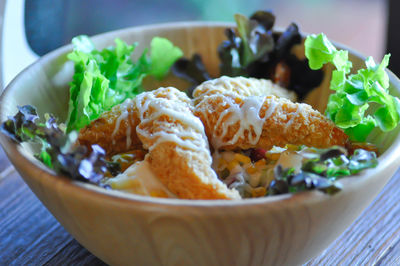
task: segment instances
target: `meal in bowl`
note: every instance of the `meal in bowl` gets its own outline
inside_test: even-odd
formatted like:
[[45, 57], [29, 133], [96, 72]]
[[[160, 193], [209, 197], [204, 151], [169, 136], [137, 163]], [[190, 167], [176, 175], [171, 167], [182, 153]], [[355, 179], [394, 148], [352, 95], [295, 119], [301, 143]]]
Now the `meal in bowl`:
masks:
[[[183, 53], [166, 40], [157, 38], [151, 45], [151, 54], [148, 59], [145, 54], [135, 63], [129, 58], [133, 48], [118, 40], [115, 47], [96, 52], [87, 38], [75, 39], [75, 49], [68, 57], [75, 62], [75, 72], [70, 91], [69, 119], [65, 130], [50, 115], [44, 124], [37, 123], [37, 115], [32, 107], [24, 106], [16, 116], [3, 124], [3, 132], [20, 141], [35, 140], [43, 144], [39, 158], [58, 172], [76, 179], [89, 181], [107, 188], [123, 190], [143, 195], [197, 199], [235, 199], [264, 196], [315, 189], [330, 193], [340, 191], [339, 177], [355, 174], [363, 169], [375, 166], [377, 148], [365, 142], [367, 136], [376, 126], [385, 131], [393, 129], [399, 121], [399, 101], [387, 93], [389, 84], [385, 69], [388, 63], [388, 56], [377, 66], [372, 59], [367, 59], [365, 68], [349, 76], [351, 65], [346, 51], [339, 51], [322, 35], [310, 35], [305, 42], [305, 52], [311, 69], [318, 69], [329, 62], [337, 68], [332, 74], [331, 88], [336, 92], [330, 96], [325, 116], [306, 104], [293, 102], [298, 98], [302, 99], [311, 87], [319, 84], [321, 72], [317, 71], [314, 78], [307, 80], [312, 74], [304, 75], [303, 80], [296, 76], [296, 66], [303, 65], [302, 60], [294, 59], [291, 50], [300, 40], [297, 26], [292, 25], [280, 36], [271, 33], [271, 13], [259, 11], [249, 19], [237, 15], [238, 35], [228, 29], [228, 40], [219, 47], [222, 76], [212, 80], [197, 55], [189, 59], [178, 59]], [[185, 93], [171, 87], [141, 92], [140, 82], [147, 74], [162, 78], [173, 62], [175, 74], [193, 81], [194, 87]], [[378, 105], [377, 109], [367, 115], [371, 101]], [[300, 73], [315, 73], [308, 68]]]

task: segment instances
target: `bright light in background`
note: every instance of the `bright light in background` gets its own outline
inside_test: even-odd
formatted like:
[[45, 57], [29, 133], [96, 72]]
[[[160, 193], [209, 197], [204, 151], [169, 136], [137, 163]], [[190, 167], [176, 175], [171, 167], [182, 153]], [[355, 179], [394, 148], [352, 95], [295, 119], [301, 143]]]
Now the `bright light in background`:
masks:
[[2, 45], [0, 45], [2, 55], [0, 63], [0, 75], [2, 84], [0, 84], [0, 89], [5, 87], [21, 70], [31, 63], [35, 61], [38, 57], [29, 47], [23, 31], [23, 15], [24, 11], [23, 0], [15, 0], [6, 2], [3, 20], [4, 22], [3, 27]]

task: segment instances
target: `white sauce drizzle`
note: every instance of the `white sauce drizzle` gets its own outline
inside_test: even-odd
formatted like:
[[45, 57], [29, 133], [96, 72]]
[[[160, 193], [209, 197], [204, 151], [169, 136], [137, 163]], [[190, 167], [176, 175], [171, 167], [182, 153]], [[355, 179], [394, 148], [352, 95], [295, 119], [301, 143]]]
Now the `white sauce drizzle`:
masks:
[[[138, 114], [141, 123], [136, 128], [136, 133], [140, 136], [144, 136], [143, 147], [151, 152], [151, 150], [161, 143], [168, 142], [176, 143], [180, 149], [190, 150], [198, 154], [202, 154], [205, 164], [212, 165], [212, 158], [209, 149], [207, 137], [201, 120], [192, 113], [193, 105], [192, 101], [182, 92], [174, 88], [160, 88], [154, 91], [142, 93], [136, 96], [133, 100], [133, 105]], [[140, 180], [145, 189], [149, 186], [143, 182], [149, 179], [157, 179], [157, 177], [150, 177], [149, 170], [143, 171], [138, 171], [144, 167], [136, 166], [134, 170], [134, 176]], [[208, 175], [209, 180], [223, 184], [217, 177], [216, 172], [212, 171]], [[114, 132], [118, 131], [120, 120], [127, 117], [124, 110], [118, 118]], [[250, 111], [249, 117], [253, 117], [256, 111]], [[123, 105], [121, 109], [128, 110]], [[131, 130], [129, 127], [126, 134], [130, 136], [127, 132]], [[131, 141], [127, 139], [127, 145]], [[146, 194], [149, 191], [145, 190]]]
[[299, 104], [297, 109], [295, 113], [294, 113], [290, 119], [286, 124], [284, 129], [284, 133], [287, 133], [288, 128], [293, 124], [294, 120], [299, 114], [302, 110], [303, 106], [302, 104]]
[[269, 107], [266, 112], [265, 115], [264, 119], [266, 120], [267, 119], [274, 113], [278, 105], [275, 100], [271, 100], [273, 101], [269, 101], [270, 106]]
[[[115, 136], [119, 130], [121, 122], [126, 119], [128, 118], [129, 114], [128, 110], [128, 106], [132, 104], [132, 100], [131, 99], [127, 99], [120, 105], [119, 109], [123, 111], [121, 113], [118, 117], [116, 121], [115, 127], [111, 135], [112, 140], [112, 144], [115, 145], [116, 141], [115, 140]], [[127, 133], [127, 139], [129, 136], [129, 139], [130, 139], [130, 134], [128, 135]], [[129, 123], [127, 123], [128, 125], [128, 129], [129, 127]], [[130, 143], [132, 142], [129, 140], [129, 144]], [[129, 147], [128, 145], [127, 143], [127, 147]], [[127, 142], [128, 144], [128, 139]]]
[[[242, 99], [243, 103], [242, 106], [234, 102], [234, 100], [229, 97], [225, 98], [229, 107], [220, 114], [219, 118], [214, 127], [214, 132], [217, 132], [218, 127], [223, 129], [219, 135], [214, 134], [212, 141], [213, 145], [217, 149], [225, 145], [230, 145], [236, 143], [240, 137], [248, 137], [250, 144], [255, 145], [259, 141], [265, 120], [272, 115], [277, 105], [271, 101], [271, 105], [262, 119], [259, 115], [266, 97], [264, 96], [250, 96]], [[237, 124], [239, 122], [239, 128], [232, 138], [228, 140], [224, 140], [229, 132], [229, 128]]]
[[[174, 89], [168, 88], [163, 90], [171, 90], [166, 97], [160, 98], [157, 97], [156, 93], [143, 93], [138, 95], [134, 100], [140, 116], [141, 124], [149, 123], [153, 121], [157, 121], [157, 131], [150, 133], [140, 127], [140, 125], [136, 128], [136, 132], [154, 141], [153, 142], [150, 147], [144, 147], [150, 150], [157, 145], [164, 142], [174, 142], [182, 148], [198, 152], [209, 154], [208, 143], [207, 138], [204, 132], [204, 127], [199, 118], [195, 117], [191, 112], [191, 102], [181, 100], [188, 97], [184, 93]], [[163, 116], [168, 116], [170, 122], [158, 118]], [[209, 160], [211, 163], [211, 154]], [[173, 125], [170, 123], [176, 123]]]
[[197, 103], [202, 100], [206, 96], [217, 94], [223, 94], [226, 96], [263, 96], [272, 95], [280, 97], [287, 98], [293, 100], [296, 98], [295, 93], [281, 87], [271, 82], [271, 80], [250, 78], [240, 77], [232, 77], [222, 76], [222, 77], [204, 82], [195, 89], [193, 93], [194, 97], [195, 97], [194, 102]]

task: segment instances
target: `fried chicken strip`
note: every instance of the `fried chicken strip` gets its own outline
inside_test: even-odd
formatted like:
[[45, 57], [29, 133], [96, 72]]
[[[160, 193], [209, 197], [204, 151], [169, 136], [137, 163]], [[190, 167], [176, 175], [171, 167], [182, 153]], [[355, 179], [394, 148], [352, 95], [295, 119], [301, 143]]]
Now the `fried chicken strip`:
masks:
[[[89, 147], [94, 144], [97, 144], [106, 150], [107, 155], [112, 155], [128, 151], [142, 147], [142, 144], [136, 133], [136, 128], [140, 122], [139, 115], [135, 103], [132, 99], [128, 99], [122, 103], [114, 107], [110, 111], [103, 113], [100, 117], [84, 128], [80, 129], [78, 140], [80, 144]], [[158, 98], [165, 98], [174, 101], [181, 101], [191, 108], [193, 108], [191, 101], [185, 94], [184, 96], [170, 93], [164, 90], [156, 91]]]
[[[89, 147], [93, 144], [97, 144], [104, 148], [108, 155], [112, 155], [128, 151], [133, 149], [137, 149], [141, 147], [141, 143], [136, 134], [136, 128], [139, 123], [138, 115], [134, 109], [132, 100], [128, 99], [123, 103], [114, 107], [110, 111], [106, 112], [99, 118], [81, 130], [79, 134], [79, 144]], [[287, 98], [294, 100], [296, 97], [294, 93], [282, 88], [268, 80], [242, 77], [230, 77], [225, 76], [205, 82], [198, 86], [194, 91], [195, 103], [199, 103], [205, 96], [216, 94], [249, 96], [274, 95]], [[190, 99], [186, 97], [186, 99], [180, 98], [180, 101], [190, 102]], [[167, 95], [158, 95], [161, 97], [167, 97]]]
[[192, 112], [193, 107], [189, 98], [183, 93], [174, 88], [161, 88], [155, 91], [143, 93], [137, 96], [134, 100], [140, 122], [136, 130], [138, 137], [142, 141], [144, 148], [150, 150], [145, 159], [150, 163], [153, 171], [164, 185], [172, 192], [180, 198], [193, 199], [239, 199], [241, 195], [235, 190], [231, 190], [217, 178], [217, 175], [211, 167], [212, 160], [203, 126], [199, 118], [195, 117]]
[[195, 108], [195, 115], [201, 119], [205, 127], [207, 135], [215, 149], [225, 149], [230, 150], [237, 149], [260, 148], [269, 149], [275, 146], [279, 146], [283, 147], [287, 144], [304, 145], [320, 148], [326, 148], [335, 145], [344, 146], [348, 139], [347, 135], [340, 129], [335, 126], [334, 123], [307, 104], [299, 103], [294, 103], [287, 99], [273, 96], [268, 96], [232, 97], [218, 94], [205, 97]]
[[93, 144], [98, 144], [106, 151], [107, 155], [111, 155], [120, 153], [139, 148], [142, 144], [136, 134], [136, 127], [140, 122], [134, 108], [132, 99], [127, 99], [125, 102], [112, 108], [110, 111], [103, 113], [100, 117], [84, 128], [80, 129], [78, 140], [80, 144], [89, 147]]
[[154, 91], [142, 93], [132, 100], [128, 100], [105, 113], [98, 119], [82, 130], [79, 135], [79, 143], [89, 146], [96, 143], [104, 148], [109, 155], [127, 151], [139, 145], [148, 150], [145, 160], [150, 164], [151, 169], [157, 177], [169, 190], [180, 198], [193, 199], [239, 199], [241, 195], [235, 190], [231, 190], [217, 178], [216, 172], [211, 168], [212, 160], [204, 127], [199, 118], [193, 115], [193, 104], [186, 94], [172, 87], [168, 88], [160, 88]]
[[194, 89], [193, 94], [194, 100], [196, 105], [201, 102], [204, 97], [216, 94], [221, 94], [232, 97], [239, 96], [263, 96], [272, 95], [289, 99], [295, 102], [296, 98], [296, 94], [292, 91], [283, 88], [278, 85], [273, 83], [269, 80], [263, 79], [250, 78], [242, 77], [232, 77], [222, 76], [222, 77], [211, 80], [204, 82]]

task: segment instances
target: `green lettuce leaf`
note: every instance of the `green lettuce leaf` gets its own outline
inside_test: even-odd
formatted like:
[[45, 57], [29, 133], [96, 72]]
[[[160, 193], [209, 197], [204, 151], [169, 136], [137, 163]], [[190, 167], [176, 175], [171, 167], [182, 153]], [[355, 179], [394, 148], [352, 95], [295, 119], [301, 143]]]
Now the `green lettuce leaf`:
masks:
[[175, 46], [167, 39], [158, 37], [153, 37], [151, 44], [151, 55], [150, 59], [151, 63], [151, 67], [149, 73], [151, 75], [158, 79], [162, 79], [168, 72], [170, 68], [174, 63], [177, 59], [183, 56], [182, 50]]
[[[326, 115], [339, 127], [345, 130], [351, 140], [360, 141], [365, 141], [370, 132], [377, 126], [383, 131], [389, 131], [393, 129], [398, 125], [400, 117], [400, 99], [389, 94], [389, 78], [385, 70], [389, 63], [390, 54], [385, 55], [380, 65], [375, 63], [372, 57], [368, 57], [365, 62], [366, 68], [358, 70], [357, 74], [349, 74], [353, 64], [348, 60], [348, 51], [337, 50], [324, 34], [311, 35], [306, 38], [305, 45], [305, 54], [309, 62], [310, 69], [320, 69], [325, 64], [330, 63], [334, 65], [337, 70], [333, 70], [330, 88], [336, 92], [330, 95], [326, 110]], [[373, 105], [378, 105], [378, 108], [370, 109]]]
[[136, 62], [132, 60], [132, 55], [135, 50], [137, 43], [130, 45], [119, 39], [115, 39], [115, 46], [111, 46], [100, 51], [96, 50], [90, 39], [86, 36], [78, 36], [73, 39], [74, 50], [68, 55], [68, 59], [74, 62], [75, 66], [75, 73], [72, 81], [70, 85], [70, 93], [69, 108], [67, 124], [67, 131], [78, 130], [87, 125], [93, 120], [97, 118], [104, 112], [121, 103], [128, 98], [132, 98], [143, 91], [142, 82], [147, 75], [151, 75], [158, 79], [162, 79], [168, 72], [172, 64], [183, 54], [181, 50], [173, 45], [169, 40], [158, 37], [153, 38], [150, 45], [151, 49], [149, 56], [146, 49]]
[[343, 71], [346, 75], [351, 70], [352, 64], [348, 59], [348, 52], [342, 50], [338, 51], [332, 43], [328, 39], [325, 34], [313, 35], [315, 34], [307, 36], [305, 43], [305, 54], [309, 61], [309, 65], [311, 69], [316, 70], [320, 69], [324, 64], [328, 63], [332, 63], [336, 67], [338, 71]]

